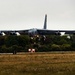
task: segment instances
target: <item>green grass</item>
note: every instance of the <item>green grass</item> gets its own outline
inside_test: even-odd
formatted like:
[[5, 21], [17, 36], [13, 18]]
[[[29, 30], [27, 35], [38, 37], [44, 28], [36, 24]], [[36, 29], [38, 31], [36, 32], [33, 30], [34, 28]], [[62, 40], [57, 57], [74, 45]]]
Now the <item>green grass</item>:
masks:
[[49, 53], [27, 53], [23, 54], [11, 55], [12, 54], [6, 55], [8, 54], [2, 55], [1, 53], [0, 58], [0, 75], [75, 75], [75, 52], [62, 52], [64, 53], [60, 52], [62, 53], [58, 52], [53, 52]]

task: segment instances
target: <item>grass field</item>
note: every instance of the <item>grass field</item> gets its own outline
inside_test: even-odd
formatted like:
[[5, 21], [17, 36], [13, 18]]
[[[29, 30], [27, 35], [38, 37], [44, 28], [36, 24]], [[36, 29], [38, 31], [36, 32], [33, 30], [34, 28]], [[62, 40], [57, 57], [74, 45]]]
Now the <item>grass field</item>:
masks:
[[9, 54], [0, 54], [0, 75], [75, 75], [75, 52], [51, 52], [47, 53], [47, 52], [45, 53], [32, 53], [16, 54], [17, 55]]

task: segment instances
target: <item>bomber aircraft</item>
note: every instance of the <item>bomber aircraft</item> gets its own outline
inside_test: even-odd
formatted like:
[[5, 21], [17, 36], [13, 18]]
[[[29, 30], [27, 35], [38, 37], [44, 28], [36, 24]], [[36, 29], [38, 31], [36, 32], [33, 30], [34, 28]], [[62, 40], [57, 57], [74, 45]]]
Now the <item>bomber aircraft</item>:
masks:
[[47, 27], [47, 13], [45, 16], [44, 25], [43, 29], [39, 29], [35, 28], [24, 30], [4, 30], [0, 31], [0, 35], [5, 35], [3, 34], [8, 35], [18, 35], [16, 34], [25, 35], [32, 35], [30, 36], [39, 35], [53, 35], [51, 34], [57, 35], [61, 35], [61, 32], [64, 32], [66, 34], [75, 34], [75, 30], [48, 30]]

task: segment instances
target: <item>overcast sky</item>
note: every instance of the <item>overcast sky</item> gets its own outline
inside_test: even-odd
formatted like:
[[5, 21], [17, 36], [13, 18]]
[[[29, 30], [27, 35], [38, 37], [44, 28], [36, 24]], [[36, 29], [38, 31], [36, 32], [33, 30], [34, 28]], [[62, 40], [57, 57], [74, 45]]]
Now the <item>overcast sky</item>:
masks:
[[0, 0], [0, 30], [7, 30], [11, 29], [9, 30], [24, 29], [37, 28], [41, 28], [39, 29], [43, 28], [44, 22], [44, 18], [46, 13], [47, 15], [47, 29], [58, 29], [56, 30], [64, 29], [68, 29], [75, 30], [75, 0]]

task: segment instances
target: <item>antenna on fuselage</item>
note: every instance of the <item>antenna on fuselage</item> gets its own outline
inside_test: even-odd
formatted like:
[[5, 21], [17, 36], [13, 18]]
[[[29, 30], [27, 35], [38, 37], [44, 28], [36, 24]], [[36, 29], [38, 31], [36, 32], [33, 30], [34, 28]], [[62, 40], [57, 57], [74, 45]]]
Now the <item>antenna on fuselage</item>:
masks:
[[44, 25], [43, 29], [47, 29], [47, 13], [45, 16]]

